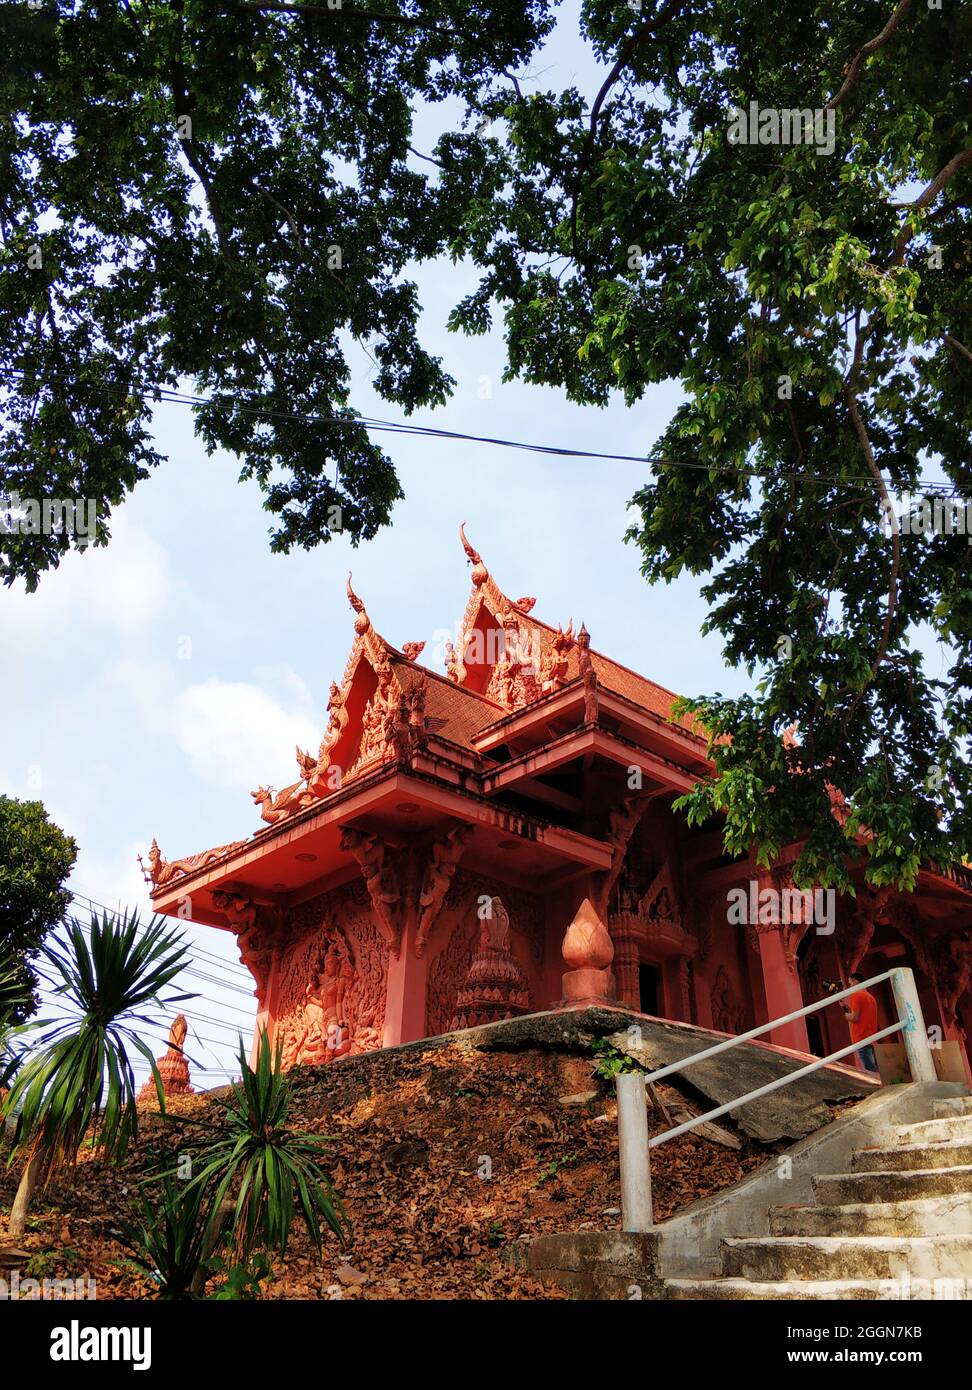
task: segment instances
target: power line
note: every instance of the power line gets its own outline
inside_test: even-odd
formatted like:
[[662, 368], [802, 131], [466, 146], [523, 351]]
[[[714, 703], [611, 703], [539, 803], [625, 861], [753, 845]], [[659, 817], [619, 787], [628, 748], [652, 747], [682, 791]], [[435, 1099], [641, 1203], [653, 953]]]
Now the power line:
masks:
[[[487, 436], [362, 416], [322, 416], [245, 404], [235, 400], [201, 396], [179, 391], [172, 387], [147, 385], [143, 389], [161, 403], [217, 407], [264, 418], [335, 428], [363, 429], [369, 433], [384, 433], [476, 443], [550, 456], [637, 463], [654, 468], [667, 468], [710, 473], [714, 472], [766, 481], [806, 481], [832, 486], [862, 484], [869, 488], [876, 487], [876, 479], [870, 474], [835, 478], [810, 473], [805, 470], [780, 470], [770, 473], [758, 469], [686, 460], [660, 459], [642, 455], [617, 454]], [[914, 485], [924, 492], [952, 496], [959, 495], [956, 485], [920, 480]], [[104, 382], [94, 388], [108, 394], [130, 396], [127, 390]], [[11, 375], [25, 379], [27, 374], [15, 369]], [[55, 375], [48, 379], [56, 381], [66, 379]]]
[[[235, 971], [248, 980], [252, 980], [252, 975], [238, 962], [224, 958], [206, 950], [193, 942], [192, 947], [194, 955], [202, 957], [224, 969]], [[114, 913], [114, 909], [105, 904], [79, 893], [74, 893], [73, 897], [75, 901], [79, 900], [88, 904], [90, 914], [90, 907], [97, 907], [108, 913]], [[194, 923], [190, 925], [199, 925]], [[144, 927], [140, 930], [144, 931]]]
[[[228, 1011], [236, 1013], [247, 1019], [251, 1018], [251, 1010], [220, 999], [220, 1005]], [[178, 978], [185, 977], [207, 981], [212, 978], [204, 975], [189, 966], [185, 966], [180, 970]], [[219, 988], [228, 990], [237, 988], [215, 980], [214, 982]], [[68, 948], [68, 943], [59, 939], [55, 933], [54, 938], [63, 948]], [[82, 927], [90, 932], [90, 925], [79, 923]], [[246, 991], [236, 990], [246, 996], [253, 997]]]

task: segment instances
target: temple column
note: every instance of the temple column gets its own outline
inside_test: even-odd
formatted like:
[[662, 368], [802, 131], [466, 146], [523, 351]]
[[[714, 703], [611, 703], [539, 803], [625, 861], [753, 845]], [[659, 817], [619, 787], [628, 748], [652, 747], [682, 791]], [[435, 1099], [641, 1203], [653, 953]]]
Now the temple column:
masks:
[[[767, 1013], [765, 1022], [805, 1007], [794, 955], [787, 950], [784, 940], [784, 927], [778, 907], [770, 912], [771, 921], [756, 925], [758, 949]], [[775, 1029], [765, 1037], [772, 1043], [804, 1052], [810, 1052], [805, 1019], [801, 1018]], [[759, 889], [772, 888], [779, 903], [778, 875], [766, 873], [759, 876]]]
[[405, 910], [398, 957], [390, 956], [388, 970], [383, 1045], [387, 1047], [427, 1037], [426, 1015], [428, 968], [428, 956], [424, 953], [417, 955], [418, 914], [414, 900]]
[[[795, 971], [790, 968], [779, 928], [759, 931], [759, 952], [767, 1010], [767, 1021], [802, 1008], [804, 1004], [799, 979]], [[805, 1019], [800, 1018], [773, 1030], [767, 1037], [772, 1043], [804, 1052], [810, 1051]]]
[[614, 925], [611, 934], [615, 949], [613, 965], [616, 979], [616, 988], [619, 1001], [626, 1006], [637, 1011], [641, 1011], [639, 972], [639, 948], [637, 940], [629, 928], [621, 925]]

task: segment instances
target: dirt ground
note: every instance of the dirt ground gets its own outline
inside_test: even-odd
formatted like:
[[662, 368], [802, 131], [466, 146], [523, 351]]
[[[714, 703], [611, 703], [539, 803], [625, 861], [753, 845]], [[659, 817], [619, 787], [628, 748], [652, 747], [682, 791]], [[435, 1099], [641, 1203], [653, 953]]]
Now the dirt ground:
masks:
[[[331, 1236], [319, 1261], [298, 1222], [286, 1260], [276, 1260], [262, 1297], [285, 1299], [530, 1299], [563, 1297], [509, 1266], [502, 1254], [510, 1242], [547, 1233], [620, 1227], [616, 1110], [612, 1086], [592, 1075], [593, 1056], [544, 1050], [476, 1051], [453, 1045], [429, 1050], [392, 1051], [292, 1072], [295, 1127], [328, 1135], [331, 1175], [353, 1226], [352, 1242], [343, 1250]], [[175, 1156], [203, 1134], [199, 1122], [219, 1122], [219, 1102], [205, 1094], [171, 1101], [169, 1119], [146, 1108], [139, 1141], [123, 1168], [111, 1168], [88, 1151], [75, 1168], [35, 1197], [25, 1248], [31, 1256], [20, 1277], [94, 1277], [99, 1298], [151, 1298], [155, 1287], [134, 1269], [119, 1236], [134, 1184], [161, 1154]], [[731, 1185], [768, 1158], [773, 1149], [744, 1138], [739, 1150], [687, 1135], [652, 1152], [656, 1219], [663, 1220], [691, 1201]], [[17, 1165], [0, 1169], [0, 1231], [16, 1188]], [[704, 1107], [689, 1094], [661, 1086], [662, 1101], [687, 1103], [696, 1114]], [[668, 1127], [658, 1114], [650, 1117], [655, 1131]]]

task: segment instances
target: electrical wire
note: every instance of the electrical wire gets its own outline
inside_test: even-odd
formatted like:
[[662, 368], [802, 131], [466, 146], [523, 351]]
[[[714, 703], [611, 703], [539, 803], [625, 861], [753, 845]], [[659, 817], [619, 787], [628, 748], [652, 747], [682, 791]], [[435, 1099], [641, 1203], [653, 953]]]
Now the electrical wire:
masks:
[[[780, 470], [770, 473], [756, 469], [692, 461], [655, 458], [645, 455], [619, 454], [522, 441], [496, 436], [483, 436], [435, 427], [361, 416], [346, 417], [322, 416], [245, 404], [235, 400], [201, 396], [179, 391], [172, 387], [147, 385], [143, 388], [156, 402], [230, 409], [238, 414], [249, 414], [263, 418], [334, 428], [364, 429], [369, 433], [388, 433], [423, 438], [476, 443], [549, 456], [638, 463], [649, 467], [723, 473], [765, 481], [806, 481], [828, 485], [863, 484], [869, 489], [877, 485], [873, 475], [851, 475], [836, 479], [804, 470]], [[950, 484], [920, 480], [915, 486], [924, 493], [958, 496], [958, 489]], [[108, 394], [130, 395], [128, 391], [105, 382], [94, 388]], [[26, 380], [26, 373], [14, 369], [12, 375]], [[66, 378], [54, 376], [50, 380], [58, 381]]]

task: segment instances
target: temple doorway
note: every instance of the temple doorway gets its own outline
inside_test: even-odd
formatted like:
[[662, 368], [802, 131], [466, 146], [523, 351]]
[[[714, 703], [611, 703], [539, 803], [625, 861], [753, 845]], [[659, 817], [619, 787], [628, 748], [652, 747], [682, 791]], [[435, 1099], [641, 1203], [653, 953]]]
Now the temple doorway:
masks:
[[640, 963], [638, 972], [639, 994], [639, 1008], [641, 1013], [659, 1017], [660, 1011], [661, 985], [660, 971], [657, 966], [646, 963]]

